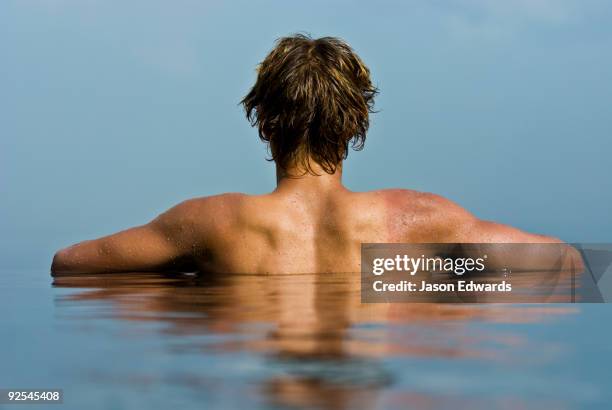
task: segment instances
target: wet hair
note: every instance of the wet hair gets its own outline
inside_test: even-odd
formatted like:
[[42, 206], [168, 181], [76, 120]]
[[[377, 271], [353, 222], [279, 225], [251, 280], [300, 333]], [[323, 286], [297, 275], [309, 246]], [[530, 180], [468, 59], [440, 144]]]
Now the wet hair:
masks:
[[301, 165], [306, 172], [313, 174], [310, 160], [316, 162], [326, 173], [333, 174], [341, 162], [347, 157], [349, 144], [357, 151], [363, 148], [369, 124], [369, 113], [373, 112], [374, 98], [378, 90], [371, 82], [369, 70], [348, 44], [339, 38], [327, 37], [313, 39], [304, 33], [278, 39], [274, 48], [259, 65], [256, 83], [242, 101], [248, 119], [252, 126], [257, 126], [260, 138], [269, 144], [271, 157], [282, 170], [293, 165]]

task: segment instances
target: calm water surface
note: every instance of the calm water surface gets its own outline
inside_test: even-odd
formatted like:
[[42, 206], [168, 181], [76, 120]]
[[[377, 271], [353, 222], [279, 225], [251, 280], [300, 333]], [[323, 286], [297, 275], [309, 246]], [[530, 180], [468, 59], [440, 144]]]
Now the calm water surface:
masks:
[[[0, 270], [0, 308], [3, 314], [0, 329], [0, 388], [63, 388], [65, 403], [51, 408], [81, 409], [302, 408], [348, 409], [363, 408], [454, 408], [458, 409], [521, 408], [606, 408], [612, 400], [609, 378], [612, 353], [611, 306], [582, 304], [516, 305], [388, 304], [361, 304], [359, 274], [264, 276], [240, 275], [218, 279], [182, 275], [130, 274], [84, 275], [51, 279], [45, 271]], [[46, 408], [42, 406], [18, 405], [13, 408]]]

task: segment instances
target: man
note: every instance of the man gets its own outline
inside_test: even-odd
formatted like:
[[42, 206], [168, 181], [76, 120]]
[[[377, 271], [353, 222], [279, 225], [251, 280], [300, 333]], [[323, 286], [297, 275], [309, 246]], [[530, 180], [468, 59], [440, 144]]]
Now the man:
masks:
[[280, 39], [259, 67], [257, 81], [243, 101], [248, 120], [258, 128], [260, 138], [268, 143], [277, 171], [277, 187], [273, 192], [263, 195], [227, 194], [188, 200], [172, 208], [147, 224], [92, 241], [86, 241], [62, 250], [54, 256], [52, 273], [187, 270], [220, 273], [242, 272], [246, 273], [351, 272], [360, 270], [360, 243], [432, 243], [449, 242], [530, 243], [561, 242], [556, 239], [527, 233], [511, 227], [480, 220], [457, 205], [437, 195], [400, 189], [352, 193], [341, 184], [342, 166], [350, 146], [356, 149], [363, 147], [377, 89], [371, 83], [369, 70], [349, 46], [340, 39], [328, 37], [317, 39], [296, 35]]

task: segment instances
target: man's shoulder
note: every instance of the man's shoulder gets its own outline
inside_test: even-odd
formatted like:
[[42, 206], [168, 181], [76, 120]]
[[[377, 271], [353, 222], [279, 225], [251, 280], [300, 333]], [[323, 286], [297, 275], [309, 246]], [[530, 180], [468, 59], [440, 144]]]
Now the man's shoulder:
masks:
[[177, 205], [180, 206], [186, 210], [191, 209], [207, 208], [222, 207], [238, 203], [250, 196], [246, 194], [234, 192], [224, 193], [208, 196], [197, 197], [185, 200]]
[[191, 198], [183, 201], [172, 207], [158, 217], [170, 222], [181, 223], [186, 225], [190, 223], [201, 223], [207, 221], [221, 220], [232, 212], [247, 195], [239, 193], [224, 193], [216, 195]]
[[368, 192], [370, 194], [382, 197], [386, 200], [395, 202], [399, 206], [412, 206], [425, 208], [429, 208], [433, 210], [456, 210], [461, 207], [452, 201], [438, 194], [427, 192], [408, 189], [395, 188], [391, 189], [385, 189]]
[[471, 224], [474, 217], [463, 208], [454, 202], [440, 195], [432, 193], [406, 189], [388, 189], [373, 192], [386, 202], [386, 214], [394, 224], [401, 232], [402, 241], [444, 242], [456, 240], [458, 231]]
[[421, 220], [433, 226], [440, 225], [458, 224], [468, 222], [474, 218], [472, 214], [462, 207], [453, 201], [441, 195], [433, 193], [407, 189], [386, 189], [372, 192], [382, 198], [386, 203], [398, 213], [412, 216], [412, 220]]

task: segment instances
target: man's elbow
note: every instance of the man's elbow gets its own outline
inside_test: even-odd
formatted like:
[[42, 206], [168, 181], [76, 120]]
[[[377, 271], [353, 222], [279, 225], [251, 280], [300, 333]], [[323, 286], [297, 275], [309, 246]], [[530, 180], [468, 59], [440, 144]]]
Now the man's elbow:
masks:
[[56, 252], [53, 258], [51, 266], [51, 275], [54, 276], [58, 274], [65, 273], [69, 272], [71, 267], [70, 260], [69, 251], [67, 247]]
[[562, 270], [570, 270], [576, 272], [583, 272], [585, 268], [583, 259], [581, 253], [570, 243], [568, 243], [558, 238], [550, 236], [539, 235], [539, 241], [537, 242], [548, 244], [556, 244], [555, 249], [562, 253]]
[[539, 238], [535, 241], [539, 243], [552, 244], [558, 245], [555, 248], [561, 252], [563, 256], [562, 270], [570, 270], [576, 272], [583, 272], [585, 267], [581, 253], [573, 245], [555, 237], [540, 235], [535, 235]]
[[583, 258], [581, 252], [576, 249], [575, 247], [570, 244], [567, 244], [566, 259], [566, 265], [571, 271], [581, 273], [585, 271], [585, 266]]

